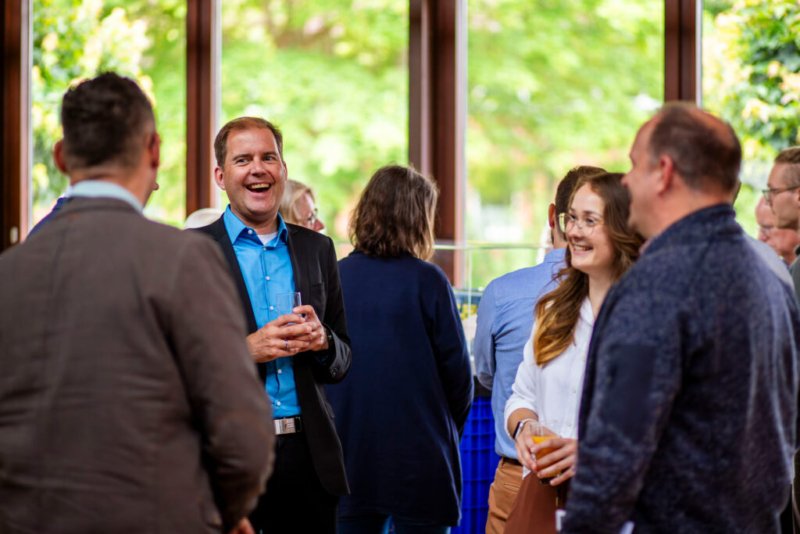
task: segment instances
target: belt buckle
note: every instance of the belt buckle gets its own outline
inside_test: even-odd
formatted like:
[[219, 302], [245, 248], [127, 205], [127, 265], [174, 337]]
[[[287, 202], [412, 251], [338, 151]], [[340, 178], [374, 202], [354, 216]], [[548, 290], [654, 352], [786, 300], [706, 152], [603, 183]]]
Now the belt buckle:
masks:
[[285, 418], [279, 419], [274, 419], [275, 431], [277, 435], [289, 434], [299, 432], [300, 428], [299, 421], [299, 417], [289, 417]]

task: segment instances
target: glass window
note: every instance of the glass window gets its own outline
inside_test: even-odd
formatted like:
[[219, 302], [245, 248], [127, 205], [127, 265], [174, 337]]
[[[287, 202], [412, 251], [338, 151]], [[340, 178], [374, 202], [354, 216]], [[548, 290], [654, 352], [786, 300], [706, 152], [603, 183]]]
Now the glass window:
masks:
[[148, 216], [160, 221], [179, 225], [183, 222], [185, 206], [185, 136], [186, 0], [32, 0], [33, 42], [31, 85], [32, 168], [31, 173], [31, 225], [48, 213], [54, 202], [65, 190], [68, 184], [67, 177], [59, 173], [52, 160], [52, 147], [61, 136], [59, 112], [61, 98], [68, 87], [78, 81], [109, 69], [136, 79], [153, 101], [162, 143], [159, 179], [160, 189], [152, 195], [146, 209]]
[[408, 159], [408, 3], [394, 0], [319, 0], [302, 2], [287, 0], [226, 0], [222, 7], [221, 124], [240, 115], [260, 116], [274, 122], [284, 133], [284, 155], [291, 178], [307, 184], [314, 190], [321, 219], [327, 226], [326, 232], [337, 240], [346, 240], [348, 217], [365, 183], [377, 168], [388, 163], [406, 163]]
[[768, 177], [774, 158], [781, 149], [800, 143], [800, 52], [797, 45], [797, 35], [800, 30], [800, 5], [794, 0], [773, 0], [769, 2], [722, 0], [706, 0], [703, 4], [702, 70], [703, 106], [728, 120], [737, 132], [743, 147], [742, 186], [736, 204], [737, 218], [747, 232], [756, 237], [755, 208]]
[[[656, 10], [652, 2], [632, 2], [625, 0], [575, 0], [560, 2], [532, 2], [528, 0], [468, 0], [468, 110], [466, 151], [467, 175], [466, 238], [471, 241], [535, 245], [548, 243], [547, 208], [552, 200], [556, 184], [571, 167], [580, 164], [596, 165], [618, 172], [629, 169], [628, 152], [638, 128], [662, 103], [664, 82], [664, 9], [660, 3]], [[535, 263], [537, 255], [522, 249], [495, 250], [473, 252], [471, 287], [482, 287], [497, 275]]]

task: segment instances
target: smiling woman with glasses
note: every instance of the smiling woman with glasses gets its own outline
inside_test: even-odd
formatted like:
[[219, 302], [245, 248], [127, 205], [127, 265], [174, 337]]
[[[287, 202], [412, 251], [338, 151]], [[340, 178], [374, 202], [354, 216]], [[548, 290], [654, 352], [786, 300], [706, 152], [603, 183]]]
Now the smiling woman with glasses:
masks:
[[523, 351], [523, 357], [505, 409], [506, 429], [514, 440], [520, 463], [535, 472], [523, 480], [518, 498], [506, 524], [506, 533], [556, 531], [554, 526], [533, 526], [544, 515], [552, 518], [555, 506], [562, 506], [566, 490], [565, 483], [575, 474], [577, 418], [588, 349], [595, 318], [609, 288], [631, 266], [638, 256], [642, 238], [628, 227], [630, 195], [621, 182], [622, 174], [603, 173], [584, 177], [579, 180], [571, 197], [568, 212], [559, 215], [559, 224], [567, 238], [566, 267], [558, 273], [558, 287], [541, 298], [535, 306], [533, 333]]

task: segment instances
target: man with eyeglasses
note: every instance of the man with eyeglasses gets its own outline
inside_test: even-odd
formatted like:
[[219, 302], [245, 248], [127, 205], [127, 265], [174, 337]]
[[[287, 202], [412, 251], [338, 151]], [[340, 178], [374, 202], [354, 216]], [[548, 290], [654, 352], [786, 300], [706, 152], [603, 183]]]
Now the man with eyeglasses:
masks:
[[765, 198], [762, 197], [757, 204], [755, 212], [756, 221], [759, 227], [758, 240], [768, 245], [783, 261], [787, 267], [793, 263], [797, 256], [796, 249], [800, 244], [800, 234], [797, 230], [788, 228], [778, 228], [776, 225], [776, 217]]
[[798, 416], [800, 317], [792, 290], [756, 255], [736, 220], [732, 202], [739, 185], [741, 145], [729, 123], [688, 104], [668, 104], [639, 130], [630, 153], [632, 167], [622, 180], [631, 195], [629, 223], [649, 241], [639, 259], [609, 292], [596, 319], [588, 356], [579, 419], [577, 470], [571, 484], [562, 533], [618, 534], [626, 523], [638, 532], [780, 532], [780, 515], [789, 501], [793, 457], [798, 441]]
[[[775, 216], [775, 227], [781, 229], [800, 230], [800, 146], [795, 146], [781, 151], [776, 158], [768, 179], [767, 187], [763, 192], [764, 198]], [[790, 268], [796, 295], [800, 301], [800, 263], [795, 259]]]

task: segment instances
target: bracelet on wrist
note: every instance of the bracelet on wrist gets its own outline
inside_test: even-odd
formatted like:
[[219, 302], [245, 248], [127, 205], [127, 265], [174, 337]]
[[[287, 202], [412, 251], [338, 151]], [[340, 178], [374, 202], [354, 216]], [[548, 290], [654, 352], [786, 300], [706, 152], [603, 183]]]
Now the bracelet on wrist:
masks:
[[528, 422], [535, 422], [535, 419], [531, 418], [525, 418], [521, 420], [520, 420], [517, 424], [512, 437], [515, 440], [524, 427]]

